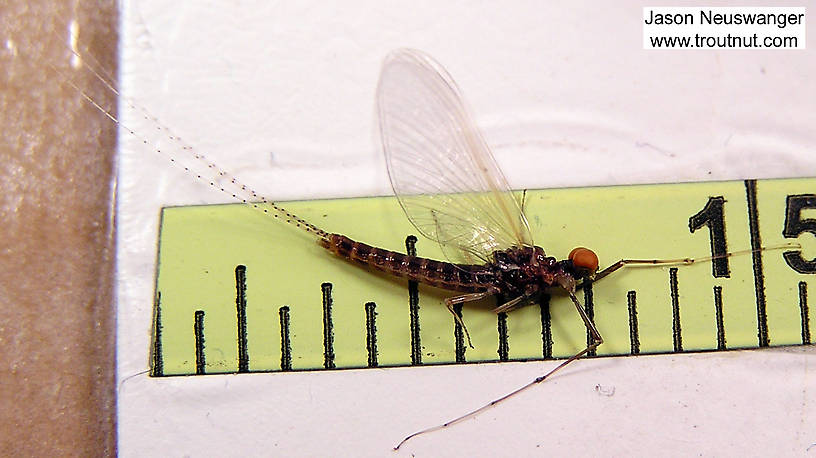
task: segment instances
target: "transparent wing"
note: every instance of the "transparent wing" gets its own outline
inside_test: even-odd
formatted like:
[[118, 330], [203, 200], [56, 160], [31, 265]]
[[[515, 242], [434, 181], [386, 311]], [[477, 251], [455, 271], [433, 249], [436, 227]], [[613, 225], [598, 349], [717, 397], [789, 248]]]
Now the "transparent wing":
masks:
[[472, 262], [474, 258], [489, 261], [493, 252], [513, 246], [533, 245], [528, 223], [487, 145], [464, 106], [458, 87], [444, 68], [429, 56], [417, 50], [401, 49], [391, 53], [384, 62], [378, 86], [377, 100], [381, 139], [392, 187], [407, 216], [420, 233], [441, 245], [448, 259], [454, 262]]

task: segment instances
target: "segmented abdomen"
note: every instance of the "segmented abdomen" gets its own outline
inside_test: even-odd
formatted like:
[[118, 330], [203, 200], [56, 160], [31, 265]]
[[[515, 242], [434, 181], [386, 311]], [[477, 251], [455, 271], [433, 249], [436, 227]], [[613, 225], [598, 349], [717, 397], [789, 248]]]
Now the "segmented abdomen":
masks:
[[487, 291], [498, 292], [495, 275], [487, 266], [473, 265], [460, 265], [407, 255], [374, 247], [351, 239], [345, 236], [337, 234], [331, 234], [328, 239], [321, 240], [322, 246], [338, 256], [367, 265], [396, 276], [403, 276], [419, 282], [444, 289], [465, 292], [482, 292]]

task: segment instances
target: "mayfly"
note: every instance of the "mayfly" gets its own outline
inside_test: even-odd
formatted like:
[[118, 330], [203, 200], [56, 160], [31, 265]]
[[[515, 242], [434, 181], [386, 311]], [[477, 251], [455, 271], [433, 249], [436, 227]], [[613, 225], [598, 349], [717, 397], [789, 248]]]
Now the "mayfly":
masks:
[[[446, 299], [445, 303], [457, 322], [468, 332], [453, 306], [496, 296], [508, 299], [493, 309], [495, 313], [509, 312], [532, 302], [549, 289], [561, 289], [568, 295], [587, 329], [589, 338], [586, 347], [541, 376], [480, 408], [440, 425], [413, 433], [396, 445], [396, 449], [413, 437], [443, 428], [471, 417], [543, 381], [570, 363], [601, 345], [604, 339], [574, 293], [583, 282], [597, 281], [628, 264], [691, 264], [695, 259], [657, 260], [623, 259], [600, 271], [597, 254], [586, 248], [575, 248], [566, 259], [559, 261], [534, 244], [522, 204], [515, 197], [484, 139], [470, 116], [456, 83], [442, 66], [425, 53], [410, 49], [400, 49], [391, 53], [384, 61], [377, 89], [377, 106], [381, 141], [393, 190], [408, 219], [422, 235], [440, 244], [447, 262], [407, 255], [374, 247], [322, 229], [258, 194], [200, 154], [189, 152], [214, 180], [208, 181], [192, 167], [181, 166], [213, 187], [247, 204], [312, 234], [323, 247], [338, 256], [390, 274], [459, 293]], [[69, 78], [64, 78], [87, 100], [130, 134], [138, 137], [136, 132], [121, 124], [117, 117], [100, 105]], [[119, 95], [111, 77], [92, 67], [99, 64], [91, 61], [88, 69], [110, 90]], [[178, 137], [169, 134], [172, 140], [181, 141]], [[159, 122], [145, 112], [152, 122]], [[182, 143], [182, 150], [191, 149]], [[77, 58], [84, 58], [72, 50]]]

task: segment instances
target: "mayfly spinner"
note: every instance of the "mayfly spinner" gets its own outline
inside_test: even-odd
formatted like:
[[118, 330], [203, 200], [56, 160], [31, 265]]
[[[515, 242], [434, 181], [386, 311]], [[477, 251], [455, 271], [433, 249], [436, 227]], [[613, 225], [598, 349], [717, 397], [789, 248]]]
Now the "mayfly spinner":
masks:
[[571, 299], [589, 333], [588, 346], [523, 387], [476, 410], [446, 423], [411, 434], [396, 445], [395, 450], [412, 437], [443, 428], [469, 417], [543, 381], [558, 370], [602, 344], [603, 338], [574, 293], [582, 281], [596, 281], [628, 264], [689, 264], [695, 260], [621, 260], [599, 272], [599, 259], [592, 250], [582, 247], [574, 248], [566, 260], [559, 261], [534, 244], [526, 217], [484, 139], [470, 117], [456, 84], [444, 68], [427, 54], [410, 48], [393, 51], [384, 61], [377, 90], [377, 105], [382, 146], [392, 187], [407, 217], [420, 233], [440, 244], [449, 263], [387, 251], [354, 241], [345, 236], [311, 228], [321, 239], [319, 243], [337, 255], [392, 274], [463, 294], [447, 298], [444, 303], [468, 334], [461, 318], [454, 310], [453, 305], [480, 300], [491, 295], [508, 299], [493, 310], [497, 313], [512, 311], [533, 301], [550, 288], [562, 289]]
[[[583, 247], [575, 248], [565, 260], [558, 261], [534, 243], [521, 203], [517, 200], [465, 106], [457, 85], [441, 65], [426, 54], [416, 50], [399, 49], [385, 58], [377, 90], [377, 104], [381, 141], [393, 190], [408, 218], [418, 231], [441, 246], [448, 262], [407, 255], [370, 246], [339, 234], [330, 233], [302, 219], [256, 193], [200, 154], [190, 153], [215, 180], [207, 181], [192, 168], [181, 165], [188, 171], [228, 195], [316, 236], [320, 245], [340, 257], [398, 276], [459, 293], [446, 299], [445, 304], [467, 333], [461, 318], [454, 310], [455, 305], [497, 296], [507, 300], [493, 309], [495, 313], [509, 312], [535, 300], [548, 289], [561, 289], [568, 295], [587, 329], [589, 337], [586, 347], [541, 376], [512, 392], [456, 419], [409, 435], [398, 444], [395, 449], [415, 436], [443, 428], [468, 418], [545, 380], [554, 373], [602, 344], [603, 338], [574, 293], [583, 282], [597, 281], [628, 264], [692, 264], [695, 259], [655, 260], [623, 259], [600, 271], [595, 252]], [[69, 79], [65, 78], [90, 102], [118, 124], [119, 120], [102, 107]], [[102, 72], [90, 68], [96, 77], [118, 95], [116, 88]], [[138, 137], [136, 132], [123, 125], [126, 132]]]

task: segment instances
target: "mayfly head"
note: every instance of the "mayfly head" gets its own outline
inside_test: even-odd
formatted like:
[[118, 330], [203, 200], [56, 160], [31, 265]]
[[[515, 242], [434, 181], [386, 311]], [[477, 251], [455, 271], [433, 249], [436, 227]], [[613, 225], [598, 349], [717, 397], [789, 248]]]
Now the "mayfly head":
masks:
[[598, 269], [599, 263], [597, 255], [590, 249], [583, 247], [577, 247], [571, 251], [568, 257], [569, 261], [571, 261], [575, 271], [575, 275], [576, 279], [589, 278], [593, 278]]

